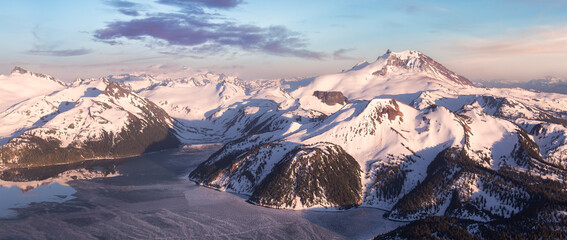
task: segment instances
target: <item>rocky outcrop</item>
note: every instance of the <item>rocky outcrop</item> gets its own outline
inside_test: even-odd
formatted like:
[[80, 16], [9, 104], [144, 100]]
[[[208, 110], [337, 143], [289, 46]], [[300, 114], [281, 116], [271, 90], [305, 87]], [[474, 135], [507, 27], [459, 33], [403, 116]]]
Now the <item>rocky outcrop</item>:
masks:
[[349, 100], [339, 91], [314, 91], [313, 95], [328, 105], [333, 105], [338, 104], [343, 105], [349, 103]]

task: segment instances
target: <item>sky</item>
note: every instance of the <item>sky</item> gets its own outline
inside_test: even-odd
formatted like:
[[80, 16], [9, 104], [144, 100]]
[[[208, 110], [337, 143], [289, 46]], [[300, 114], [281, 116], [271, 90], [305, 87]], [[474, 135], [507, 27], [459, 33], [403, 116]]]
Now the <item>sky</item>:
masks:
[[307, 77], [336, 72], [349, 68], [362, 60], [372, 61], [390, 49], [395, 52], [408, 49], [421, 51], [452, 70], [472, 80], [511, 80], [522, 81], [549, 76], [567, 78], [567, 0], [508, 0], [444, 1], [392, 0], [386, 1], [366, 0], [330, 1], [311, 0], [262, 1], [258, 0], [54, 0], [1, 1], [0, 28], [3, 32], [0, 38], [0, 74], [9, 74], [13, 66], [21, 66], [31, 71], [45, 73], [69, 82], [78, 77], [99, 77], [112, 74], [160, 71], [174, 71], [185, 67], [236, 75], [243, 79], [294, 77]]

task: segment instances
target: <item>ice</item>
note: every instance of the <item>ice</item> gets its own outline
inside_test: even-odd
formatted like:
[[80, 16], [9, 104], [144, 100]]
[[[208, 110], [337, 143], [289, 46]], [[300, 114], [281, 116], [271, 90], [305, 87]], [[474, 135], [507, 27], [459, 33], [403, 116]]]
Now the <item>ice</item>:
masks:
[[[182, 149], [141, 156], [116, 167], [121, 175], [110, 178], [97, 178], [71, 181], [67, 182], [76, 192], [67, 194], [74, 199], [63, 202], [38, 202], [16, 209], [18, 216], [14, 219], [0, 221], [0, 234], [3, 238], [62, 239], [94, 239], [101, 238], [124, 239], [138, 238], [147, 239], [230, 239], [238, 238], [257, 239], [367, 239], [406, 223], [393, 222], [383, 218], [384, 211], [370, 208], [356, 208], [343, 211], [330, 212], [282, 210], [261, 207], [247, 203], [244, 196], [219, 191], [199, 186], [183, 177], [217, 149], [218, 145], [186, 146]], [[10, 191], [21, 192], [15, 188]]]
[[0, 187], [0, 218], [12, 218], [16, 216], [16, 212], [11, 208], [20, 208], [25, 207], [34, 202], [55, 202], [60, 203], [74, 198], [72, 194], [76, 192], [72, 187], [62, 185], [57, 182], [46, 185], [41, 185], [29, 191], [24, 191], [17, 186], [8, 187]]

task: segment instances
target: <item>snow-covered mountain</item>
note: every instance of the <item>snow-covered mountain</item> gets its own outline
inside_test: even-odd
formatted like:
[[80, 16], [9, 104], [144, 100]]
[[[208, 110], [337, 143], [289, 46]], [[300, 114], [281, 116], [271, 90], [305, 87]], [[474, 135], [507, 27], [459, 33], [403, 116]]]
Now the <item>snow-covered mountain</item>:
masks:
[[[286, 114], [273, 114], [272, 122], [276, 129], [256, 132], [230, 142], [190, 174], [190, 178], [206, 186], [249, 195], [251, 202], [270, 207], [296, 209], [326, 207], [370, 206], [390, 210], [389, 218], [397, 220], [416, 220], [431, 216], [442, 215], [485, 222], [514, 216], [530, 208], [537, 202], [552, 202], [565, 195], [566, 156], [567, 96], [558, 94], [533, 92], [520, 89], [498, 89], [478, 88], [465, 78], [452, 72], [423, 54], [415, 51], [407, 51], [399, 53], [388, 52], [372, 63], [360, 64], [347, 71], [289, 83], [284, 80], [275, 80], [264, 85], [285, 88], [296, 102], [277, 111], [287, 113], [292, 109], [313, 111], [321, 114], [304, 122], [286, 118]], [[558, 194], [542, 199], [540, 195], [544, 186]], [[325, 97], [331, 95], [340, 98], [345, 97], [347, 101], [329, 103]], [[337, 200], [337, 185], [344, 194]]]
[[567, 95], [537, 92], [520, 89], [476, 87], [470, 82], [419, 51], [387, 52], [372, 62], [362, 62], [347, 71], [310, 78], [243, 80], [232, 76], [189, 70], [168, 74], [139, 73], [110, 76], [106, 79], [80, 79], [49, 94], [41, 93], [9, 108], [0, 115], [0, 153], [6, 167], [24, 163], [23, 156], [54, 156], [48, 159], [115, 157], [141, 153], [153, 148], [147, 142], [159, 142], [155, 149], [175, 146], [178, 138], [183, 144], [224, 143], [223, 147], [189, 175], [192, 180], [206, 186], [250, 196], [249, 201], [262, 206], [297, 209], [314, 208], [346, 208], [356, 206], [374, 207], [389, 210], [388, 217], [393, 220], [416, 221], [433, 216], [442, 216], [485, 223], [500, 219], [516, 217], [533, 210], [530, 220], [551, 215], [558, 221], [567, 218], [567, 156]]
[[144, 73], [110, 76], [110, 80], [119, 82], [121, 86], [133, 90], [139, 95], [151, 100], [167, 111], [169, 115], [176, 119], [176, 125], [182, 141], [187, 144], [210, 142], [225, 142], [260, 131], [271, 131], [285, 127], [294, 119], [303, 118], [297, 122], [304, 122], [310, 119], [319, 117], [321, 113], [312, 110], [299, 108], [295, 99], [286, 91], [282, 89], [282, 81], [277, 80], [253, 81], [245, 81], [233, 76], [208, 72], [202, 72], [186, 69], [185, 71], [168, 74], [153, 75]]
[[47, 95], [64, 89], [66, 86], [63, 82], [53, 77], [48, 75], [30, 72], [20, 67], [15, 67], [9, 75], [0, 75], [0, 111], [3, 111], [12, 106], [27, 99], [41, 95]]
[[317, 91], [340, 91], [349, 99], [369, 100], [378, 97], [387, 98], [395, 96], [403, 102], [411, 101], [421, 92], [427, 90], [447, 89], [472, 87], [472, 83], [467, 79], [452, 72], [422, 53], [415, 51], [406, 51], [398, 53], [389, 52], [379, 57], [375, 62], [366, 64], [363, 68], [355, 67], [351, 70], [344, 72], [316, 77], [307, 84], [291, 91], [291, 95], [298, 98], [303, 108], [315, 109], [328, 114], [335, 112], [343, 106], [341, 105], [329, 106], [317, 100], [313, 93]]
[[535, 79], [523, 82], [519, 81], [494, 80], [484, 81], [479, 82], [479, 85], [486, 87], [497, 88], [521, 88], [531, 90], [556, 93], [567, 94], [567, 79], [564, 78], [552, 77], [549, 76], [541, 79]]
[[111, 82], [106, 79], [84, 80], [79, 84], [48, 95], [41, 95], [22, 102], [0, 113], [0, 144], [0, 159], [4, 167], [19, 167], [53, 165], [91, 159], [124, 157], [178, 146], [179, 142], [172, 129], [174, 121], [167, 113], [152, 102], [133, 93], [123, 88], [117, 82]]

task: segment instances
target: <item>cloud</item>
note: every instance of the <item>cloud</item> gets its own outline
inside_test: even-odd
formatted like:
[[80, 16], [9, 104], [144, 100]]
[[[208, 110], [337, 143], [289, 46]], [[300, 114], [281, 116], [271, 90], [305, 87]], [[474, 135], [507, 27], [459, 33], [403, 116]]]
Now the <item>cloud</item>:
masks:
[[222, 9], [226, 9], [233, 8], [237, 6], [243, 2], [242, 0], [159, 0], [158, 3], [174, 6], [187, 10], [188, 9], [192, 9], [196, 7], [217, 8]]
[[348, 56], [344, 55], [348, 52], [350, 52], [356, 49], [350, 48], [348, 49], [339, 49], [333, 52], [333, 58], [336, 60], [351, 60], [355, 59], [355, 58]]
[[509, 55], [540, 54], [567, 54], [567, 26], [556, 28], [558, 27], [540, 26], [541, 27], [536, 27], [517, 31], [510, 36], [489, 38], [462, 40], [455, 43], [453, 49], [460, 51], [465, 51], [476, 54], [494, 55], [498, 55], [502, 56]]
[[137, 10], [129, 9], [119, 9], [118, 11], [124, 14], [124, 15], [133, 16], [138, 16], [140, 15], [138, 11]]
[[[156, 39], [162, 41], [171, 46], [181, 46], [198, 53], [212, 54], [224, 50], [228, 47], [232, 47], [252, 52], [262, 52], [274, 55], [320, 59], [324, 57], [323, 53], [307, 50], [305, 41], [299, 33], [291, 31], [282, 26], [260, 27], [248, 24], [240, 24], [227, 20], [220, 21], [212, 15], [206, 14], [159, 13], [140, 19], [133, 19], [129, 21], [118, 21], [107, 24], [106, 28], [97, 30], [94, 35], [95, 39], [111, 44], [116, 44], [120, 39], [139, 40], [149, 42]], [[185, 1], [161, 0], [178, 3], [195, 3], [211, 5], [225, 1]], [[232, 6], [234, 1], [230, 1], [225, 6]]]
[[84, 48], [61, 49], [61, 46], [69, 47], [64, 42], [60, 42], [51, 40], [46, 40], [46, 38], [41, 35], [40, 29], [41, 29], [40, 25], [36, 25], [31, 32], [34, 38], [33, 48], [24, 53], [32, 55], [51, 56], [55, 56], [64, 57], [85, 55], [91, 53], [92, 50]]
[[398, 3], [398, 9], [406, 13], [407, 14], [430, 13], [434, 13], [436, 14], [440, 12], [449, 12], [449, 10], [445, 8], [431, 4], [425, 3], [421, 1], [401, 1], [399, 2]]
[[77, 56], [84, 55], [88, 54], [92, 52], [92, 50], [84, 48], [76, 49], [54, 50], [52, 49], [36, 49], [38, 48], [27, 51], [26, 53], [33, 55], [54, 56], [68, 57], [69, 56]]
[[504, 1], [507, 2], [511, 4], [519, 4], [517, 3], [531, 4], [540, 7], [543, 5], [556, 6], [562, 7], [563, 6], [567, 6], [567, 2], [566, 2], [563, 0], [536, 0], [538, 1], [530, 0], [508, 0]]
[[137, 6], [138, 4], [133, 2], [121, 0], [107, 0], [103, 2], [106, 4], [118, 8], [132, 8]]
[[125, 15], [132, 16], [138, 16], [141, 14], [139, 13], [142, 9], [142, 5], [133, 2], [122, 0], [105, 0], [104, 3], [110, 6], [117, 8], [119, 12]]

